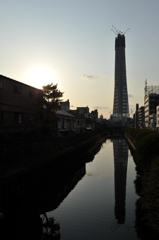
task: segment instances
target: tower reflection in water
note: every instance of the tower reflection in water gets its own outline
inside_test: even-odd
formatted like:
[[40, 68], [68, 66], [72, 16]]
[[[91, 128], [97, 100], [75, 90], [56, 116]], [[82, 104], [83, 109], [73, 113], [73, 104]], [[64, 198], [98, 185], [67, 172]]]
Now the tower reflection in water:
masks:
[[113, 144], [114, 160], [114, 169], [115, 189], [115, 217], [117, 221], [118, 224], [124, 224], [125, 220], [126, 210], [125, 211], [126, 193], [126, 185], [127, 173], [128, 153], [128, 148], [126, 143], [124, 139], [123, 138], [117, 139], [112, 139]]

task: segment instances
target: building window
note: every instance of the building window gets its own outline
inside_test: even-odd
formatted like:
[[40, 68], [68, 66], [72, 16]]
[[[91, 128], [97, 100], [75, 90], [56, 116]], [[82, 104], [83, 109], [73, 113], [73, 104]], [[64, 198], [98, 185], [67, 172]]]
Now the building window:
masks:
[[14, 85], [13, 91], [15, 92], [13, 93], [21, 94], [22, 92], [22, 90], [20, 86]]
[[0, 80], [0, 89], [4, 88], [3, 87], [3, 82], [4, 81]]
[[23, 123], [23, 117], [22, 113], [15, 113], [15, 122], [16, 124], [20, 124]]
[[33, 98], [33, 93], [30, 89], [29, 93], [29, 97]]
[[4, 115], [2, 111], [0, 113], [0, 124], [3, 124], [3, 121]]

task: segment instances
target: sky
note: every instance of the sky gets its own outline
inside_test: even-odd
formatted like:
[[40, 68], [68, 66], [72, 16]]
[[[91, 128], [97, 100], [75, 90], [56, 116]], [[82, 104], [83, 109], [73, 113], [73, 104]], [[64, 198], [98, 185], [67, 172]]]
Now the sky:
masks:
[[65, 102], [68, 98], [72, 109], [88, 106], [90, 111], [98, 109], [98, 113], [108, 119], [113, 110], [114, 86], [115, 51], [114, 46], [116, 36], [112, 30], [112, 24], [119, 31], [124, 32], [129, 29], [125, 34], [126, 42], [126, 59], [127, 81], [129, 100], [129, 106], [131, 117], [135, 109], [136, 103], [139, 103], [139, 107], [144, 105], [144, 94], [145, 80], [147, 79], [148, 86], [154, 85], [159, 85], [159, 33], [158, 29], [159, 23], [159, 0], [26, 0], [0, 0], [0, 74], [34, 87], [39, 88], [51, 83], [58, 84], [58, 89], [64, 93], [63, 98]]

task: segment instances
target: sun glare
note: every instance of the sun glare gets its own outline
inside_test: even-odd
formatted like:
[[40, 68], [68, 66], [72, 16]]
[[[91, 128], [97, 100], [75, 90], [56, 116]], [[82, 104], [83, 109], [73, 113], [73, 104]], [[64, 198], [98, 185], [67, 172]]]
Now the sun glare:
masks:
[[40, 88], [41, 90], [42, 86], [44, 86], [51, 83], [51, 82], [56, 83], [54, 74], [53, 73], [49, 68], [42, 66], [35, 66], [29, 71], [28, 75], [27, 80], [28, 78], [28, 84], [34, 87], [39, 88]]

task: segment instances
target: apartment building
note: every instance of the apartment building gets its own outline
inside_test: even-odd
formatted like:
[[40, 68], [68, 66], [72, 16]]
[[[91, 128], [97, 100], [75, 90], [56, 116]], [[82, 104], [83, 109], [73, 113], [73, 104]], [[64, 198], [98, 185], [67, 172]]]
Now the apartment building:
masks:
[[144, 106], [141, 106], [138, 111], [138, 125], [140, 128], [144, 128], [145, 124], [145, 119]]
[[152, 122], [152, 121], [154, 118], [154, 114], [156, 114], [156, 108], [159, 104], [159, 86], [147, 86], [147, 79], [145, 82], [145, 89], [144, 106], [145, 122], [145, 127], [147, 128], [151, 128]]
[[20, 135], [29, 130], [33, 129], [37, 129], [41, 123], [40, 118], [43, 96], [42, 90], [32, 87], [12, 79], [4, 76], [0, 75], [0, 135], [2, 138], [5, 137]]
[[[156, 114], [156, 108], [159, 104], [159, 94], [153, 93], [148, 94], [150, 95], [145, 96], [145, 107], [144, 105], [145, 109], [145, 126], [146, 128], [150, 128], [150, 121], [152, 124], [152, 119], [154, 119], [154, 117], [152, 117], [152, 115]], [[151, 118], [150, 116], [151, 115]]]

